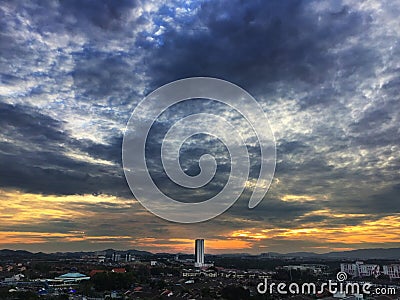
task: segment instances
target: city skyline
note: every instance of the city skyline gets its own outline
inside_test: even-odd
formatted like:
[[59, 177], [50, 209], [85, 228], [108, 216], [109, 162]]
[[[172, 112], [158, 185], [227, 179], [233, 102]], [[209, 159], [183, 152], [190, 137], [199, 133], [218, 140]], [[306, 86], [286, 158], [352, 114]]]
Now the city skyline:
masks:
[[[109, 249], [136, 249], [154, 252], [193, 253], [193, 240], [200, 236], [207, 240], [207, 253], [249, 253], [309, 251], [319, 253], [357, 249], [400, 247], [400, 140], [399, 61], [400, 55], [400, 4], [390, 1], [257, 1], [251, 2], [233, 1], [124, 1], [120, 2], [50, 1], [3, 1], [0, 5], [0, 155], [0, 248], [21, 249], [35, 252], [86, 251]], [[257, 100], [268, 117], [276, 142], [276, 173], [268, 192], [256, 209], [248, 210], [249, 191], [256, 185], [259, 151], [249, 128], [235, 112], [214, 102], [201, 99], [190, 100], [163, 113], [150, 132], [146, 150], [149, 157], [149, 168], [156, 184], [167, 194], [188, 202], [203, 201], [221, 190], [229, 175], [229, 157], [218, 139], [196, 135], [182, 145], [180, 163], [188, 176], [199, 173], [198, 157], [209, 152], [215, 156], [218, 166], [215, 178], [207, 187], [195, 191], [177, 187], [160, 168], [160, 143], [167, 129], [183, 116], [201, 112], [212, 112], [230, 121], [240, 128], [253, 162], [244, 194], [229, 210], [212, 220], [197, 224], [178, 224], [163, 220], [149, 213], [133, 196], [124, 177], [121, 160], [122, 137], [129, 117], [138, 103], [153, 90], [172, 81], [195, 76], [208, 76], [230, 81], [246, 90]]]

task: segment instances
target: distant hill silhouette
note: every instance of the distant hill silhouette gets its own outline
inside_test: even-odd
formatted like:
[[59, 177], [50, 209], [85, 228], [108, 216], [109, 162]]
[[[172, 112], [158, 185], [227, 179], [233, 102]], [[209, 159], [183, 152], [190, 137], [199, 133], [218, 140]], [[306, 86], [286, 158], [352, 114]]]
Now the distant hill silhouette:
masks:
[[296, 252], [284, 254], [276, 253], [274, 252], [261, 254], [264, 256], [281, 257], [292, 257], [315, 258], [331, 258], [354, 259], [400, 259], [400, 248], [376, 248], [374, 249], [361, 249], [345, 251], [330, 252], [321, 254], [310, 252]]
[[123, 254], [130, 253], [136, 256], [150, 256], [154, 255], [150, 252], [138, 250], [119, 250], [109, 249], [101, 251], [92, 251], [84, 252], [86, 251], [70, 252], [42, 253], [44, 252], [33, 253], [28, 251], [22, 250], [16, 250], [4, 249], [0, 251], [0, 256], [29, 257], [45, 257], [58, 256], [75, 257], [79, 257], [85, 255], [93, 255], [97, 252], [105, 252], [109, 256], [116, 252], [116, 253]]
[[[373, 249], [362, 249], [346, 251], [329, 252], [327, 253], [319, 254], [311, 252], [296, 252], [283, 254], [274, 252], [263, 253], [259, 256], [268, 257], [273, 257], [282, 258], [287, 257], [331, 259], [350, 259], [354, 260], [359, 259], [400, 259], [400, 248], [377, 248]], [[137, 256], [151, 256], [156, 255], [150, 252], [132, 249], [133, 250], [120, 250], [108, 249], [101, 251], [90, 251], [86, 252], [82, 251], [72, 252], [43, 253], [43, 252], [34, 253], [23, 250], [16, 250], [4, 249], [0, 251], [0, 257], [4, 256], [25, 257], [43, 257], [43, 258], [55, 256], [77, 257], [85, 255], [93, 255], [97, 252], [104, 252], [107, 256], [111, 256], [115, 252], [123, 255], [127, 253]], [[236, 254], [222, 254], [219, 256], [232, 257], [236, 257], [250, 255], [245, 253], [238, 253]], [[160, 254], [171, 254], [169, 253], [157, 253]], [[184, 256], [188, 254], [180, 254]]]

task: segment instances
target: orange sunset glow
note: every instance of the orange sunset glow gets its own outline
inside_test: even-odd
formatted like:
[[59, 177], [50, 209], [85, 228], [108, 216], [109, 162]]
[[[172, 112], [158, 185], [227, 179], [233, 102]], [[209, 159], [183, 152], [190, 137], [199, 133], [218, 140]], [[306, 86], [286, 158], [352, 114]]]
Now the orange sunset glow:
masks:
[[[125, 218], [150, 218], [149, 214], [136, 203], [132, 205], [133, 201], [113, 196], [99, 195], [70, 195], [63, 196], [34, 194], [8, 190], [0, 190], [1, 201], [0, 216], [2, 226], [8, 228], [27, 228], [16, 230], [5, 229], [0, 231], [0, 247], [6, 248], [15, 245], [24, 245], [34, 249], [38, 249], [50, 242], [65, 243], [81, 243], [90, 244], [93, 249], [109, 244], [117, 243], [124, 247], [132, 247], [177, 253], [191, 253], [193, 248], [193, 239], [179, 237], [180, 230], [176, 231], [170, 223], [171, 231], [176, 233], [175, 237], [156, 236], [151, 238], [136, 238], [130, 234], [130, 228], [121, 226], [108, 210], [111, 207], [118, 210], [123, 210]], [[375, 220], [364, 220], [360, 224], [348, 226], [332, 226], [323, 221], [305, 224], [298, 228], [272, 227], [265, 229], [261, 227], [248, 227], [245, 221], [242, 229], [232, 231], [224, 230], [215, 238], [206, 239], [207, 251], [213, 253], [252, 252], [256, 249], [268, 249], [269, 242], [285, 241], [294, 243], [298, 241], [307, 241], [311, 243], [322, 243], [326, 246], [310, 246], [315, 252], [322, 252], [327, 249], [336, 250], [351, 249], [356, 245], [360, 246], [371, 244], [400, 243], [400, 214], [389, 215]], [[326, 209], [306, 214], [298, 219], [311, 216], [328, 216], [336, 219], [358, 217], [363, 217], [367, 215], [336, 213]], [[79, 224], [79, 228], [67, 229], [63, 232], [56, 232], [46, 231], [46, 225], [61, 223], [63, 219]], [[96, 224], [108, 218], [115, 223], [109, 235], [96, 233]], [[304, 201], [305, 196], [295, 198], [299, 201]]]

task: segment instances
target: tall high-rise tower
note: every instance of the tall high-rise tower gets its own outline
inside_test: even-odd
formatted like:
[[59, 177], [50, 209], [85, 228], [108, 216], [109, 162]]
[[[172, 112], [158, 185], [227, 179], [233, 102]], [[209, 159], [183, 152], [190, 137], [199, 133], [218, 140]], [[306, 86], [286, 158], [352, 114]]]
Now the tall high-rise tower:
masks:
[[195, 267], [202, 267], [204, 264], [204, 239], [196, 239], [195, 242]]

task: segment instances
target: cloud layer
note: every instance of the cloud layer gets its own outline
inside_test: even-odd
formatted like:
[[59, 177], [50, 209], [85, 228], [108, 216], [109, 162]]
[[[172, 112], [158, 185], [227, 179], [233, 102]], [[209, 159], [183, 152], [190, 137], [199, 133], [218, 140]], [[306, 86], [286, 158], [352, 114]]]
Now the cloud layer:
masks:
[[[44, 1], [37, 2], [3, 1], [0, 5], [0, 186], [1, 232], [6, 238], [5, 246], [45, 250], [57, 250], [56, 242], [65, 241], [65, 247], [95, 249], [112, 243], [119, 247], [136, 247], [156, 251], [164, 247], [174, 250], [190, 248], [188, 240], [202, 234], [211, 241], [228, 239], [241, 250], [257, 252], [272, 250], [284, 251], [295, 248], [315, 251], [383, 245], [400, 246], [400, 241], [392, 238], [390, 224], [399, 218], [400, 154], [400, 80], [399, 5], [392, 1], [336, 1], [199, 1], [188, 3], [184, 1]], [[193, 76], [209, 76], [228, 80], [246, 89], [258, 100], [267, 114], [277, 142], [277, 167], [274, 181], [264, 201], [254, 210], [247, 210], [247, 193], [225, 214], [198, 229], [194, 226], [179, 226], [161, 220], [149, 214], [134, 200], [124, 178], [121, 163], [121, 146], [124, 129], [131, 112], [144, 96], [161, 85], [179, 79]], [[187, 104], [165, 113], [152, 129], [147, 150], [152, 162], [158, 162], [157, 152], [163, 134], [179, 117], [200, 111], [214, 111], [240, 125], [234, 113], [221, 106], [204, 102], [199, 106]], [[198, 172], [197, 158], [207, 149], [221, 158], [218, 179], [207, 193], [202, 189], [194, 196], [200, 199], [219, 190], [229, 171], [222, 148], [217, 139], [188, 142], [182, 150], [182, 164], [191, 175]], [[29, 203], [26, 197], [53, 199], [61, 206], [67, 205], [68, 209], [41, 214], [36, 201]], [[177, 189], [154, 167], [159, 185], [171, 193], [186, 195], [186, 191]], [[362, 229], [374, 236], [370, 240], [355, 231]], [[35, 217], [33, 223], [28, 220], [27, 207]], [[243, 134], [252, 142], [246, 127], [242, 126]], [[257, 158], [257, 145], [253, 144], [252, 157]], [[20, 203], [13, 211], [11, 203]]]

